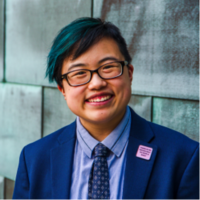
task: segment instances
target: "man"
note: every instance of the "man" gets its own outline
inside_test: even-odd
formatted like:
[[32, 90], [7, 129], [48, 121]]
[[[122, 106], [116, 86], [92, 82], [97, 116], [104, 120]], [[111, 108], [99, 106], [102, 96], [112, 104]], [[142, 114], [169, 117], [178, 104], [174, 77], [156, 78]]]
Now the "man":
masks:
[[48, 65], [46, 74], [51, 82], [55, 80], [71, 111], [77, 115], [76, 121], [69, 125], [27, 146], [22, 150], [13, 198], [36, 198], [88, 199], [137, 199], [146, 198], [151, 199], [158, 198], [162, 199], [179, 198], [199, 198], [198, 186], [199, 168], [198, 154], [199, 145], [198, 143], [177, 132], [149, 122], [136, 115], [132, 109], [127, 106], [131, 96], [131, 85], [134, 66], [130, 65], [131, 59], [127, 49], [126, 44], [117, 27], [110, 23], [91, 18], [81, 18], [64, 27], [55, 39], [48, 57]]

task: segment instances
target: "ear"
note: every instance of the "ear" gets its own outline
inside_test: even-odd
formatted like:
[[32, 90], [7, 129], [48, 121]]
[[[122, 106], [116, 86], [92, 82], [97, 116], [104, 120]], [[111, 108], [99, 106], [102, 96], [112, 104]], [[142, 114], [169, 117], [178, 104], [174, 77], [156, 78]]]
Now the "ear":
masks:
[[133, 79], [133, 75], [134, 69], [133, 65], [129, 64], [128, 71], [129, 76], [131, 83]]
[[58, 90], [61, 92], [65, 99], [66, 99], [66, 95], [63, 85], [62, 87], [59, 85], [57, 85]]

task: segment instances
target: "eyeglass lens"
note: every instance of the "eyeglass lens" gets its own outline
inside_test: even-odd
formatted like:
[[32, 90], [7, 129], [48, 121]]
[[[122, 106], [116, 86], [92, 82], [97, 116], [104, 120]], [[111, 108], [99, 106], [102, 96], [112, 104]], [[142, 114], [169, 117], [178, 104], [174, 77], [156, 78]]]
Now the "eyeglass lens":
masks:
[[[118, 76], [121, 75], [122, 71], [122, 67], [121, 63], [117, 62], [113, 62], [102, 66], [98, 69], [98, 72], [101, 77], [102, 78], [106, 79], [110, 79]], [[80, 69], [80, 70], [73, 71], [69, 73], [67, 77], [70, 84], [73, 85], [78, 85], [86, 83], [90, 80], [91, 76], [91, 72], [88, 70], [84, 69]]]

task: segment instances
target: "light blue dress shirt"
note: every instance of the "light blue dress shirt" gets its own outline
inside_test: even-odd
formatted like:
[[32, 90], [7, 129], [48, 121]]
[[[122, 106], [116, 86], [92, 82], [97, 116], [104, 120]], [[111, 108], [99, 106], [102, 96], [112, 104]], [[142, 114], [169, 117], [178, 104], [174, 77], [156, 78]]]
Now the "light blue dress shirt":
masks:
[[[109, 172], [110, 194], [110, 199], [122, 199], [123, 195], [123, 190], [125, 170], [126, 158], [126, 152], [130, 130], [131, 122], [131, 115], [129, 107], [127, 106], [126, 112], [122, 120], [118, 125], [101, 143], [105, 145], [106, 147], [110, 149], [110, 154], [107, 158]], [[77, 138], [75, 146], [74, 155], [72, 176], [72, 180], [70, 194], [70, 199], [88, 199], [88, 185], [89, 177], [92, 166], [94, 160], [92, 152], [96, 145], [100, 142], [93, 138], [88, 132], [82, 125], [78, 116], [76, 121], [77, 125], [77, 131], [76, 129]]]

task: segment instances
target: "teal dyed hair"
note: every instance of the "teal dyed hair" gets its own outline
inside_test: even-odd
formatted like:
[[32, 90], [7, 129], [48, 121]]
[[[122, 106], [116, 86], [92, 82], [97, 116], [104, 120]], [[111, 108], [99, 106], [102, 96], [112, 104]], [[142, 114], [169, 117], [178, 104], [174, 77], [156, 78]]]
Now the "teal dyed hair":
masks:
[[91, 46], [102, 38], [105, 37], [110, 37], [116, 41], [122, 54], [129, 63], [131, 62], [131, 58], [128, 52], [125, 40], [121, 35], [119, 30], [116, 26], [109, 22], [105, 22], [98, 18], [94, 18], [84, 17], [85, 18], [80, 18], [72, 22], [61, 30], [54, 40], [50, 51], [48, 57], [46, 73], [46, 77], [48, 77], [50, 82], [56, 81], [58, 85], [62, 87], [61, 78], [61, 72], [62, 66], [64, 59], [72, 55], [73, 53], [73, 59], [75, 59], [83, 53]]

